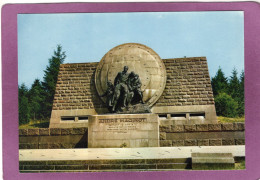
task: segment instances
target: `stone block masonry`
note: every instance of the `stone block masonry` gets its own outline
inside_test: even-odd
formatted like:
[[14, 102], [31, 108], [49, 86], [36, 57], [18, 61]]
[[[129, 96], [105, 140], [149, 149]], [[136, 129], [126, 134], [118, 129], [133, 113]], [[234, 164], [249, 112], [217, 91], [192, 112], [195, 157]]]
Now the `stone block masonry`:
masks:
[[[186, 120], [194, 124], [199, 123], [203, 124], [212, 122], [216, 122], [216, 115], [213, 94], [208, 70], [206, 57], [192, 57], [188, 58], [162, 59], [166, 68], [166, 74], [167, 78], [165, 88], [162, 94], [156, 103], [152, 106], [152, 112], [158, 114], [163, 114], [186, 113]], [[81, 120], [83, 117], [87, 117], [91, 115], [103, 114], [108, 112], [107, 108], [98, 95], [95, 85], [95, 73], [98, 63], [76, 63], [74, 64], [61, 64], [57, 82], [53, 105], [50, 126], [52, 129], [57, 127], [62, 128], [86, 127], [87, 123]], [[197, 115], [191, 114], [188, 113], [197, 113]], [[198, 113], [202, 115], [198, 118]], [[186, 123], [184, 120], [180, 123]]]
[[164, 92], [155, 105], [156, 106], [176, 106], [199, 105], [214, 105], [214, 101], [210, 78], [208, 70], [207, 61], [205, 57], [196, 57], [192, 58], [184, 58], [168, 59], [164, 59], [163, 61], [165, 65], [167, 73], [167, 77], [166, 86]]
[[[35, 150], [31, 149], [25, 150], [19, 150], [19, 168], [20, 172], [67, 172], [85, 172], [108, 171], [129, 171], [138, 170], [142, 171], [159, 170], [180, 170], [196, 168], [196, 163], [194, 167], [192, 165], [194, 157], [193, 153], [206, 154], [201, 158], [194, 161], [195, 163], [202, 160], [214, 165], [219, 162], [227, 162], [226, 157], [220, 157], [221, 155], [232, 154], [233, 162], [240, 162], [245, 160], [245, 146], [241, 146], [223, 146], [215, 148], [212, 146], [195, 147], [190, 146], [174, 148], [170, 147], [121, 148], [107, 148], [85, 149], [39, 149]], [[35, 156], [36, 153], [39, 156]], [[214, 157], [214, 161], [210, 161], [213, 159]], [[216, 154], [218, 154], [216, 158]]]
[[112, 114], [108, 115], [96, 115], [90, 116], [89, 120], [88, 135], [88, 148], [113, 148], [126, 147], [130, 148], [141, 147], [159, 147], [159, 131], [158, 116], [155, 114]]
[[228, 123], [224, 124], [206, 124], [184, 125], [160, 125], [160, 147], [179, 146], [215, 146], [238, 145], [245, 145], [245, 140], [244, 123]]
[[60, 161], [21, 161], [19, 164], [19, 169], [21, 173], [26, 172], [65, 172], [69, 170], [75, 172], [87, 172], [110, 171], [126, 171], [137, 170], [141, 171], [158, 170], [169, 169], [167, 170], [191, 169], [191, 162], [190, 158], [180, 158], [178, 159], [166, 159], [168, 160], [162, 159], [129, 159], [107, 160], [84, 160], [64, 161], [66, 160]]
[[19, 129], [19, 149], [60, 149], [79, 148], [87, 148], [88, 129], [86, 128], [42, 128], [38, 129]]
[[[203, 125], [203, 127], [199, 124], [192, 126], [194, 128], [185, 128], [185, 125], [170, 125], [166, 126], [160, 125], [159, 128], [159, 146], [162, 147], [190, 146], [217, 146], [240, 145], [245, 145], [245, 128], [244, 123], [229, 123], [227, 124], [207, 124]], [[52, 129], [46, 128], [39, 129], [19, 129], [19, 149], [53, 149], [58, 148], [58, 149], [81, 148], [88, 148], [88, 128], [56, 128]]]
[[235, 161], [232, 153], [192, 153], [192, 169], [195, 170], [204, 170], [221, 169], [234, 169], [235, 165]]
[[[155, 105], [156, 106], [175, 106], [198, 105], [214, 105], [213, 94], [207, 65], [207, 61], [205, 57], [196, 57], [192, 58], [164, 59], [163, 61], [166, 67], [167, 77], [166, 87], [162, 95]], [[94, 83], [94, 74], [98, 63], [78, 63], [74, 64], [61, 64], [57, 82], [56, 91], [54, 99], [53, 110], [61, 110], [82, 109], [105, 108], [104, 104], [98, 96]]]
[[96, 67], [99, 63], [79, 63], [75, 64], [64, 64], [60, 65], [60, 68], [57, 82], [55, 95], [54, 97], [53, 110], [61, 110], [82, 109], [89, 109], [105, 107], [98, 95], [95, 88], [94, 81], [94, 75]]

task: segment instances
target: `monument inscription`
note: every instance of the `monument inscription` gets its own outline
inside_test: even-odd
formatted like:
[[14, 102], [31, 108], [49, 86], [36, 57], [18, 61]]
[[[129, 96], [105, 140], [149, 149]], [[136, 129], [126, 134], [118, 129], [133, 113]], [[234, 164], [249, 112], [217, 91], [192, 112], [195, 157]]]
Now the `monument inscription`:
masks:
[[88, 135], [88, 147], [90, 148], [107, 147], [105, 148], [115, 147], [119, 147], [124, 144], [128, 147], [159, 147], [159, 131], [158, 116], [155, 114], [116, 114], [114, 115], [96, 115], [90, 116], [89, 120]]
[[[103, 122], [106, 126], [105, 132], [106, 131], [110, 131], [120, 133], [127, 133], [127, 131], [132, 130], [140, 130], [140, 126], [145, 125], [141, 123], [146, 123], [147, 121], [147, 119], [145, 118], [115, 118], [113, 119], [99, 119], [98, 123], [103, 124]], [[142, 124], [139, 124], [140, 123]]]

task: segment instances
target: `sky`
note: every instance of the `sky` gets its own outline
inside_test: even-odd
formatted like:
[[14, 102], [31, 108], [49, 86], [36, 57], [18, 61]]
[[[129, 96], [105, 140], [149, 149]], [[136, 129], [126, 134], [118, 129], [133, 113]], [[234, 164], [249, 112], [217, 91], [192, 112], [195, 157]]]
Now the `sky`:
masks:
[[226, 77], [230, 77], [233, 69], [236, 68], [239, 74], [244, 70], [244, 16], [242, 11], [215, 11], [210, 12], [150, 12], [128, 13], [77, 13], [55, 14], [18, 14], [18, 85], [24, 83], [29, 89], [36, 78], [43, 80], [44, 72], [48, 64], [48, 60], [52, 55], [58, 44], [62, 45], [63, 49], [67, 56], [64, 63], [72, 63], [99, 62], [108, 51], [118, 45], [125, 43], [141, 43], [153, 49], [162, 59], [188, 57], [197, 57], [206, 56], [210, 75], [211, 78], [214, 77], [219, 67], [221, 67]]

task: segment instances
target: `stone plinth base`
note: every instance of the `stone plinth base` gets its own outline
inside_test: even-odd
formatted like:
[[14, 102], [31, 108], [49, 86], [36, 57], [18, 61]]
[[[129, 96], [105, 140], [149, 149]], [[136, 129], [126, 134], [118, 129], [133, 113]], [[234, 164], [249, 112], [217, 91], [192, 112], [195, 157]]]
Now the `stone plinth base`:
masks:
[[128, 148], [143, 147], [159, 147], [159, 130], [158, 115], [154, 114], [112, 114], [110, 115], [93, 115], [89, 117], [88, 136], [88, 148], [109, 148], [124, 147]]

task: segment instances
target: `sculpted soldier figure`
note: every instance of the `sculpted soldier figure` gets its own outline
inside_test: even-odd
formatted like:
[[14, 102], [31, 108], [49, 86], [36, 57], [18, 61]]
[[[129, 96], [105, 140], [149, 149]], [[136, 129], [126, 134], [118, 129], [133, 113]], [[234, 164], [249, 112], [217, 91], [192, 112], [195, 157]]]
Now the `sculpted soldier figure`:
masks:
[[144, 104], [143, 99], [143, 94], [141, 90], [141, 88], [142, 84], [138, 74], [136, 74], [133, 72], [131, 72], [129, 77], [128, 84], [129, 92], [130, 90], [129, 97], [129, 103], [131, 103], [132, 99], [135, 98], [134, 100], [138, 103], [140, 103]]
[[107, 96], [106, 103], [108, 107], [108, 108], [110, 111], [113, 105], [113, 101], [112, 103], [113, 99], [114, 91], [114, 87], [111, 81], [107, 81], [107, 89], [105, 93], [99, 97], [102, 97]]
[[123, 101], [123, 107], [126, 107], [126, 103], [127, 97], [129, 93], [128, 87], [127, 84], [128, 79], [129, 75], [129, 73], [127, 73], [128, 69], [128, 66], [124, 66], [124, 70], [123, 71], [118, 73], [115, 79], [114, 84], [115, 87], [113, 101], [112, 101], [113, 103], [112, 112], [114, 112], [116, 107], [118, 103], [118, 98], [119, 100], [120, 95], [122, 95]]

